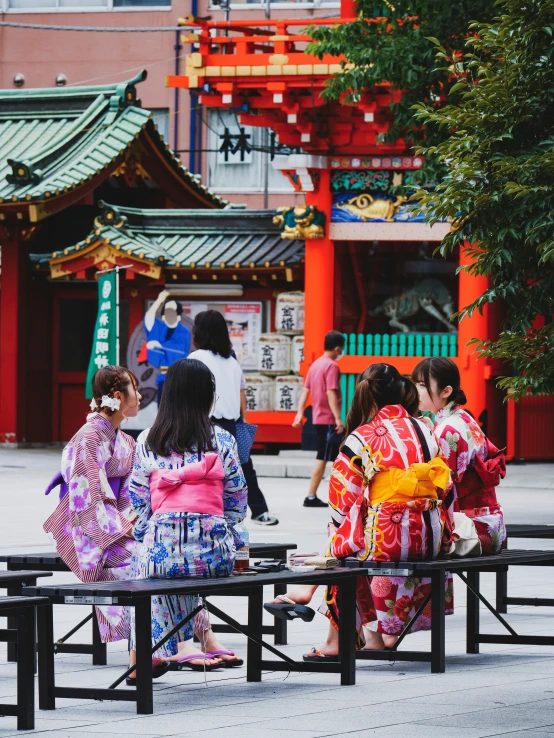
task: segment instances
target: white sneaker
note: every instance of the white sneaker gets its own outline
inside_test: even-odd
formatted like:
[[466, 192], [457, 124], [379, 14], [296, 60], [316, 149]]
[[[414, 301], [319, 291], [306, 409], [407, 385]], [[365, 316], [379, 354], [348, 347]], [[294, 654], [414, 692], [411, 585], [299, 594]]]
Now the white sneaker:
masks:
[[255, 517], [251, 518], [252, 522], [262, 525], [269, 526], [278, 525], [279, 521], [277, 517], [268, 513], [269, 512], [265, 512]]

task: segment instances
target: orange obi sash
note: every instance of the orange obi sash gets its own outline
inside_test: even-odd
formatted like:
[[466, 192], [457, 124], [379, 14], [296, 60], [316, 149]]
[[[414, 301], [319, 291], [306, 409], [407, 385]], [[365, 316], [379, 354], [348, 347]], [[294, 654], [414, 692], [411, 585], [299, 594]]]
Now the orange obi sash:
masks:
[[414, 463], [406, 469], [392, 468], [378, 472], [368, 487], [367, 493], [370, 505], [376, 505], [386, 502], [408, 502], [418, 499], [429, 499], [434, 500], [438, 499], [437, 489], [446, 490], [450, 479], [450, 469], [439, 456], [426, 463]]

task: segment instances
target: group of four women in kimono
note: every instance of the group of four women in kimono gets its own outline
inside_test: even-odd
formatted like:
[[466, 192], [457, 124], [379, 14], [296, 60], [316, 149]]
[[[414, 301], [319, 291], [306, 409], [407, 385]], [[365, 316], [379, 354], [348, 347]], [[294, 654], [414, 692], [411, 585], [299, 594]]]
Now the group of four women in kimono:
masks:
[[[214, 377], [206, 364], [196, 359], [182, 359], [169, 368], [155, 424], [135, 441], [119, 429], [123, 419], [137, 415], [141, 398], [136, 377], [124, 367], [104, 367], [95, 374], [90, 416], [63, 451], [61, 472], [67, 491], [43, 528], [53, 535], [59, 554], [82, 582], [136, 578], [215, 577], [230, 575], [240, 541], [233, 527], [246, 515], [247, 490], [233, 435], [210, 420], [217, 397]], [[494, 489], [504, 472], [503, 458], [463, 406], [465, 399], [456, 365], [448, 359], [437, 357], [420, 361], [410, 380], [389, 364], [373, 364], [361, 375], [348, 417], [346, 438], [332, 471], [329, 490], [332, 518], [328, 550], [333, 555], [385, 561], [432, 559], [452, 544], [454, 511], [462, 511], [473, 520], [484, 552], [497, 554], [505, 544], [504, 522]], [[243, 662], [216, 640], [204, 610], [179, 630], [175, 627], [198, 606], [197, 598], [188, 596], [156, 596], [152, 602], [152, 643], [175, 631], [153, 660], [153, 676], [163, 675], [172, 661], [197, 669], [239, 665]], [[380, 649], [393, 644], [429, 593], [429, 582], [413, 578], [375, 577], [358, 579], [358, 625], [367, 649]], [[103, 642], [130, 637], [130, 664], [135, 664], [133, 616], [124, 607], [97, 607], [98, 624]], [[338, 612], [333, 589], [324, 600], [330, 626], [326, 643], [305, 656], [305, 660], [331, 658], [338, 653]], [[285, 602], [304, 603], [311, 599], [313, 588], [293, 588], [284, 597]], [[430, 605], [422, 611], [411, 631], [430, 628]], [[428, 421], [415, 416], [422, 411], [435, 414], [434, 430]], [[447, 581], [447, 612], [453, 609], [452, 584]], [[192, 645], [193, 626], [201, 641], [202, 654]]]

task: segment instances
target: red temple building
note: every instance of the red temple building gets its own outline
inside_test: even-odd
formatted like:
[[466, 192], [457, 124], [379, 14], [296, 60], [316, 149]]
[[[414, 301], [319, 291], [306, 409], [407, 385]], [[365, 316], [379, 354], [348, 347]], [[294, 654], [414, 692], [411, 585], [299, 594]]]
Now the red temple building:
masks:
[[[126, 83], [88, 87], [0, 90], [0, 244], [2, 251], [0, 310], [0, 443], [66, 442], [82, 423], [87, 410], [85, 383], [97, 308], [97, 271], [120, 266], [120, 361], [137, 372], [146, 401], [144, 423], [154, 406], [154, 369], [141, 359], [144, 313], [164, 289], [181, 302], [189, 320], [196, 310], [210, 305], [223, 310], [239, 336], [243, 320], [257, 320], [257, 335], [274, 331], [279, 297], [304, 293], [304, 357], [301, 372], [321, 353], [324, 334], [333, 327], [347, 334], [347, 356], [341, 364], [346, 413], [358, 375], [371, 361], [389, 361], [408, 374], [421, 355], [451, 355], [459, 365], [472, 412], [482, 419], [496, 444], [507, 445], [510, 457], [547, 458], [552, 455], [552, 398], [530, 398], [505, 406], [493, 380], [501, 369], [475, 357], [467, 343], [471, 338], [493, 336], [499, 331], [499, 315], [489, 308], [456, 326], [447, 317], [483, 291], [484, 282], [456, 272], [464, 254], [445, 260], [432, 253], [450, 226], [415, 222], [401, 199], [390, 195], [391, 186], [407, 184], [423, 163], [399, 140], [393, 145], [377, 145], [377, 136], [387, 130], [391, 90], [385, 85], [364, 95], [351, 107], [324, 100], [319, 94], [330, 75], [340, 72], [341, 59], [306, 56], [305, 22], [281, 20], [216, 22], [194, 20], [195, 30], [182, 38], [194, 45], [182, 75], [169, 78], [169, 84], [193, 90], [203, 108], [226, 111], [244, 124], [274, 132], [281, 146], [273, 162], [295, 189], [290, 205], [277, 213], [229, 205], [183, 168], [158, 131], [151, 112], [140, 107], [136, 85], [145, 75]], [[259, 425], [257, 443], [300, 444], [301, 434], [290, 426], [295, 411], [286, 404], [266, 410], [255, 409], [248, 418]]]
[[[304, 53], [310, 38], [305, 34], [306, 20], [216, 21], [188, 18], [198, 29], [181, 37], [194, 48], [186, 59], [184, 74], [167, 78], [168, 86], [193, 90], [204, 107], [234, 111], [242, 124], [272, 129], [281, 144], [301, 148], [303, 153], [281, 157], [274, 164], [305, 197], [306, 207], [291, 208], [286, 217], [291, 232], [297, 224], [324, 223], [324, 233], [307, 234], [305, 260], [305, 343], [303, 373], [322, 350], [324, 333], [335, 328], [348, 335], [347, 356], [341, 364], [344, 394], [348, 408], [357, 376], [373, 361], [390, 361], [403, 373], [410, 373], [421, 355], [449, 355], [458, 363], [469, 407], [498, 445], [505, 445], [507, 435], [509, 457], [544, 458], [552, 455], [554, 397], [526, 398], [518, 405], [510, 402], [506, 429], [506, 408], [493, 380], [503, 369], [477, 357], [468, 341], [498, 334], [501, 316], [493, 305], [453, 326], [448, 317], [483, 293], [487, 281], [456, 270], [468, 261], [465, 252], [443, 260], [432, 255], [450, 224], [415, 222], [402, 199], [391, 195], [393, 185], [409, 184], [414, 171], [422, 166], [421, 158], [413, 157], [402, 139], [388, 145], [377, 141], [389, 127], [391, 102], [401, 93], [384, 84], [362, 94], [354, 104], [327, 100], [321, 93], [327, 80], [347, 66], [342, 58], [326, 56], [320, 58]], [[347, 22], [355, 15], [353, 3], [342, 2], [341, 19], [312, 21], [311, 25]]]

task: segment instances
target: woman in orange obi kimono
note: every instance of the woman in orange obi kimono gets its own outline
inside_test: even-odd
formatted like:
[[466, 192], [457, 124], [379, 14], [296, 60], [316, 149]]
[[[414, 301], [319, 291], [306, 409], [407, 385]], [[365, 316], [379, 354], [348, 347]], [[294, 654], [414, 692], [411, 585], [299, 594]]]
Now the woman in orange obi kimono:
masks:
[[446, 506], [452, 519], [454, 512], [462, 512], [473, 520], [480, 541], [483, 555], [498, 554], [506, 545], [506, 532], [502, 509], [498, 502], [495, 489], [505, 475], [506, 467], [504, 454], [488, 440], [475, 420], [462, 406], [466, 403], [465, 394], [460, 386], [460, 376], [458, 368], [450, 358], [433, 357], [422, 360], [415, 368], [412, 377], [417, 387], [420, 398], [420, 410], [435, 414], [434, 430], [440, 444], [442, 452], [451, 471], [453, 484], [446, 501]]
[[[442, 499], [450, 483], [450, 472], [440, 454], [438, 442], [425, 423], [412, 417], [418, 408], [418, 393], [411, 380], [403, 378], [393, 366], [386, 364], [373, 364], [364, 372], [358, 383], [347, 422], [347, 438], [332, 469], [329, 496], [332, 513], [330, 552], [335, 557], [355, 556], [362, 560], [390, 561], [407, 560], [430, 560], [437, 557], [442, 548], [445, 517], [442, 511]], [[364, 626], [365, 647], [374, 651], [392, 645], [430, 592], [430, 581], [411, 577], [370, 577], [358, 579], [357, 605], [358, 625]], [[305, 656], [305, 660], [325, 660], [338, 654], [338, 614], [333, 587], [326, 598], [331, 625], [326, 643]], [[412, 627], [412, 631], [430, 629], [430, 611], [424, 610]], [[451, 593], [447, 593], [447, 612], [452, 600]]]

